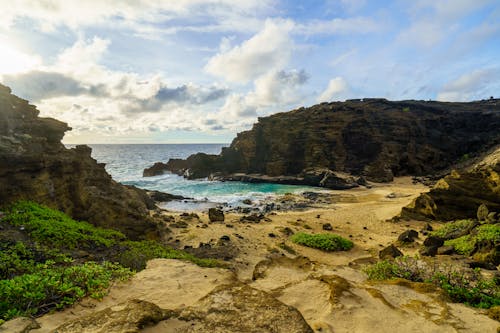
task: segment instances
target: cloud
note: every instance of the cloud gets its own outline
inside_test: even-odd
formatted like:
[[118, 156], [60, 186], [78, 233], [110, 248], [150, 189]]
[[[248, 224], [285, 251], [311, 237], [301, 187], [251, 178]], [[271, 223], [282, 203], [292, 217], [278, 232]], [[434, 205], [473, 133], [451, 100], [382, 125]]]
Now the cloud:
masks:
[[382, 27], [382, 23], [378, 22], [371, 18], [363, 17], [352, 17], [350, 18], [335, 18], [331, 20], [312, 20], [304, 24], [298, 24], [294, 30], [295, 33], [308, 35], [327, 34], [364, 34], [379, 31]]
[[345, 79], [341, 77], [337, 77], [330, 80], [328, 85], [326, 89], [318, 96], [317, 101], [320, 102], [328, 102], [335, 98], [338, 100], [339, 99], [345, 98], [346, 95], [350, 93], [350, 89]]
[[249, 93], [246, 99], [248, 103], [260, 107], [275, 105], [287, 105], [297, 101], [301, 94], [297, 94], [297, 88], [306, 83], [310, 76], [303, 70], [294, 70], [288, 71], [280, 70], [282, 71], [270, 72], [256, 79], [254, 83], [255, 88], [253, 92]]
[[452, 81], [446, 84], [438, 94], [437, 100], [442, 101], [469, 101], [475, 99], [484, 99], [495, 93], [498, 93], [500, 86], [500, 68], [487, 68], [485, 69], [480, 69], [467, 73]]
[[11, 87], [15, 93], [31, 101], [38, 101], [42, 99], [47, 99], [60, 96], [73, 96], [85, 94], [96, 96], [105, 96], [106, 93], [104, 85], [90, 86], [85, 86], [80, 82], [70, 77], [60, 73], [55, 72], [33, 71], [14, 75], [4, 75], [3, 78], [4, 83]]
[[[251, 25], [256, 22], [249, 22], [260, 14], [267, 12], [271, 9], [272, 0], [253, 1], [249, 0], [242, 1], [222, 0], [179, 0], [175, 1], [167, 0], [117, 1], [88, 0], [84, 1], [74, 0], [19, 0], [2, 4], [2, 18], [0, 26], [8, 27], [20, 20], [32, 20], [36, 26], [46, 32], [54, 32], [59, 27], [64, 26], [76, 30], [87, 27], [106, 26], [125, 28], [133, 31], [142, 36], [151, 37], [159, 33], [174, 33], [184, 28], [202, 29], [204, 25], [208, 25], [214, 30], [224, 30], [237, 28], [239, 22], [242, 29], [248, 27], [242, 23]], [[178, 19], [192, 20], [199, 23], [202, 17], [209, 17], [214, 19], [197, 26], [182, 25], [178, 26], [170, 26]]]
[[293, 46], [293, 42], [289, 34], [294, 25], [292, 21], [288, 20], [267, 20], [263, 29], [251, 38], [227, 51], [222, 51], [210, 59], [205, 67], [206, 72], [223, 78], [231, 82], [246, 83], [271, 70], [281, 68], [287, 64], [291, 55]]

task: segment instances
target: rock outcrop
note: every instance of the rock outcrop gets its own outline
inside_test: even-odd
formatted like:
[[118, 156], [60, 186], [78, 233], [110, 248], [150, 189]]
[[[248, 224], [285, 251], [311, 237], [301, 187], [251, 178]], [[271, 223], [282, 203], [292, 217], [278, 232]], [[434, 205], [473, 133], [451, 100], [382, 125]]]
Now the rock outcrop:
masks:
[[476, 218], [478, 215], [478, 209], [481, 205], [485, 205], [490, 211], [500, 212], [500, 145], [484, 157], [480, 162], [465, 170], [461, 171], [454, 171], [449, 175], [441, 179], [436, 184], [428, 193], [424, 193], [417, 198], [408, 206], [403, 208], [400, 216], [404, 218], [421, 219], [429, 219], [445, 221], [468, 218]]
[[67, 124], [51, 118], [38, 118], [39, 111], [25, 100], [13, 95], [8, 87], [0, 84], [0, 206], [19, 200], [31, 200], [58, 209], [79, 220], [85, 220], [99, 226], [120, 230], [132, 239], [157, 237], [157, 226], [148, 215], [148, 209], [155, 208], [154, 203], [143, 190], [116, 183], [105, 170], [104, 165], [96, 162], [91, 156], [91, 148], [82, 145], [72, 149], [66, 149], [61, 142], [65, 132], [70, 129]]
[[[468, 159], [500, 142], [500, 100], [494, 99], [465, 103], [452, 103], [417, 101], [404, 101], [394, 102], [383, 99], [364, 99], [320, 104], [309, 108], [303, 108], [262, 118], [248, 131], [239, 133], [230, 146], [223, 149], [220, 155], [195, 154], [184, 160], [169, 160], [164, 169], [183, 175], [188, 178], [203, 178], [213, 174], [223, 177], [236, 173], [265, 175], [289, 183], [291, 179], [282, 176], [302, 178], [301, 184], [320, 185], [318, 180], [308, 178], [305, 173], [309, 169], [324, 169], [363, 177], [368, 181], [383, 182], [391, 181], [394, 176], [431, 174], [448, 167], [461, 160]], [[332, 177], [332, 186], [336, 186], [336, 177]]]

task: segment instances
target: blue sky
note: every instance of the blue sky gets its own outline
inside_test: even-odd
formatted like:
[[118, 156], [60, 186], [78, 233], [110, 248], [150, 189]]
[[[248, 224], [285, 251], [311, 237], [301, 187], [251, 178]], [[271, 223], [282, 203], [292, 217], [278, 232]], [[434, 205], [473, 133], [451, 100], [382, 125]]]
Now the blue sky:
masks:
[[101, 0], [24, 0], [12, 1], [0, 0], [0, 82], [9, 85], [18, 96], [28, 99], [40, 109], [42, 116], [50, 116], [68, 122], [73, 130], [64, 136], [67, 143], [156, 143], [230, 142], [237, 132], [251, 128], [257, 117], [323, 102], [366, 97], [384, 97], [390, 99], [435, 99], [445, 101], [467, 101], [500, 96], [500, 2], [496, 0], [395, 0], [391, 1], [339, 0], [310, 1], [248, 0], [105, 1]]

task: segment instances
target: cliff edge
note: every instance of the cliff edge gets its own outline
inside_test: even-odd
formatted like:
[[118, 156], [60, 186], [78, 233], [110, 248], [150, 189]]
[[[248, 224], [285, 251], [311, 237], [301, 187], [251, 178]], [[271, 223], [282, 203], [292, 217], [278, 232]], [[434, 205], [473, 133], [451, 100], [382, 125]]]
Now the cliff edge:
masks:
[[86, 145], [67, 150], [61, 142], [65, 132], [71, 129], [67, 124], [54, 119], [38, 117], [39, 112], [34, 105], [12, 94], [10, 88], [0, 84], [0, 206], [19, 200], [31, 200], [60, 210], [79, 220], [85, 220], [95, 225], [121, 231], [132, 239], [157, 237], [157, 226], [148, 214], [148, 209], [155, 208], [154, 204], [144, 191], [116, 183], [105, 170], [104, 165], [96, 162], [91, 156], [91, 149]]

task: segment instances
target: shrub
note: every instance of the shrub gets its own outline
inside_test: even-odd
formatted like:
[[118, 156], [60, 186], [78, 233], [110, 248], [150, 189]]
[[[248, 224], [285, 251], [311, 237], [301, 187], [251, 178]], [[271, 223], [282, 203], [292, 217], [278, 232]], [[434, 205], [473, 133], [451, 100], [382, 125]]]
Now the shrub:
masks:
[[8, 280], [0, 280], [0, 318], [6, 320], [23, 315], [39, 315], [54, 309], [59, 309], [71, 304], [86, 296], [101, 298], [106, 293], [111, 281], [115, 279], [126, 279], [132, 275], [131, 271], [118, 265], [107, 262], [100, 264], [92, 262], [66, 267], [57, 267], [50, 261], [43, 264], [38, 264], [32, 273], [20, 275]]
[[500, 244], [500, 224], [484, 224], [476, 228], [473, 233], [460, 237], [456, 239], [446, 241], [445, 245], [453, 246], [456, 252], [467, 256], [471, 255], [477, 248], [482, 247], [492, 247]]
[[463, 231], [470, 229], [474, 226], [475, 222], [475, 221], [470, 219], [466, 219], [464, 220], [459, 220], [452, 222], [445, 223], [441, 228], [432, 232], [431, 233], [432, 236], [437, 236], [446, 239], [453, 238], [452, 236], [457, 233]]
[[20, 201], [9, 208], [7, 215], [3, 220], [8, 223], [15, 226], [22, 226], [34, 240], [43, 244], [50, 244], [51, 247], [73, 249], [78, 247], [89, 248], [97, 246], [101, 246], [108, 247], [125, 238], [123, 234], [114, 230], [99, 228], [92, 225], [86, 222], [76, 221], [63, 213], [35, 203], [26, 201]]
[[352, 248], [354, 244], [349, 240], [345, 239], [340, 236], [333, 234], [309, 234], [300, 232], [291, 236], [290, 240], [298, 244], [322, 250], [327, 251], [344, 251], [348, 250]]
[[479, 269], [475, 270], [435, 264], [436, 265], [430, 265], [417, 258], [403, 257], [399, 257], [394, 260], [384, 260], [372, 265], [366, 266], [363, 270], [371, 280], [388, 280], [397, 278], [401, 278], [416, 282], [422, 282], [431, 283], [441, 288], [449, 296], [452, 301], [464, 303], [475, 307], [484, 308], [500, 305], [500, 286], [496, 283], [494, 279], [487, 279], [482, 276]]

